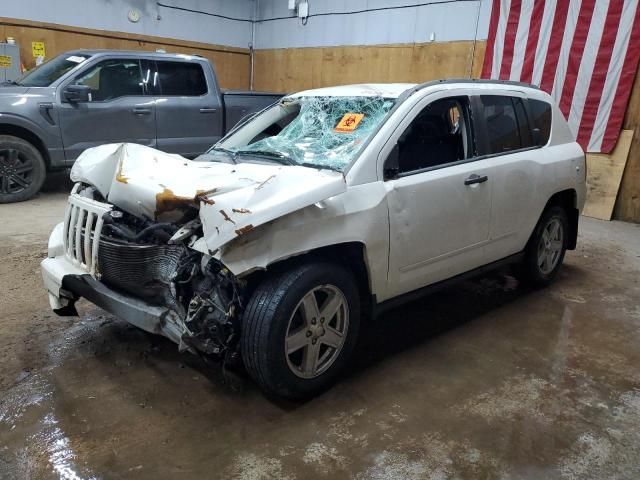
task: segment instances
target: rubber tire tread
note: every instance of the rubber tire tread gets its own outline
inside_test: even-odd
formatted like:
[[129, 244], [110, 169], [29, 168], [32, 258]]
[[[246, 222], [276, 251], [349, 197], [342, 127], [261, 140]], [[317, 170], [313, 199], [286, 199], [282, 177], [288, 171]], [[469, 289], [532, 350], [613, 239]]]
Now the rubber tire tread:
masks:
[[[330, 383], [316, 381], [332, 372], [337, 365], [348, 360], [354, 345], [359, 323], [359, 305], [352, 305], [353, 301], [358, 302], [356, 285], [350, 272], [336, 264], [316, 262], [297, 265], [290, 269], [270, 275], [254, 291], [243, 314], [241, 342], [241, 354], [246, 370], [262, 389], [269, 394], [294, 400], [306, 399], [323, 391]], [[275, 378], [270, 358], [269, 337], [278, 319], [278, 310], [286, 300], [293, 287], [315, 272], [328, 269], [339, 278], [351, 284], [348, 289], [352, 292], [343, 292], [349, 301], [350, 317], [348, 336], [338, 359], [327, 371], [312, 381], [319, 384], [317, 388], [301, 391]], [[289, 311], [285, 319], [288, 323]], [[335, 372], [329, 377], [335, 377]]]

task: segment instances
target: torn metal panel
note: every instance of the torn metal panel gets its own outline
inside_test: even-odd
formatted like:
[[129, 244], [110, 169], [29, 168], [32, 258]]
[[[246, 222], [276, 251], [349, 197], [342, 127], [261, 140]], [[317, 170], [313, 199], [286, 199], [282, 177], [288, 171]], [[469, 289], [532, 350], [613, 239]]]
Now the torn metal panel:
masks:
[[186, 212], [199, 208], [206, 245], [209, 251], [214, 251], [231, 240], [264, 223], [345, 191], [346, 184], [342, 173], [297, 166], [268, 165], [248, 162], [236, 164], [191, 161], [177, 155], [167, 154], [148, 147], [132, 144], [110, 144], [88, 150], [81, 155], [74, 165], [71, 174], [72, 180], [93, 185], [108, 202], [133, 215], [166, 222], [187, 221]]

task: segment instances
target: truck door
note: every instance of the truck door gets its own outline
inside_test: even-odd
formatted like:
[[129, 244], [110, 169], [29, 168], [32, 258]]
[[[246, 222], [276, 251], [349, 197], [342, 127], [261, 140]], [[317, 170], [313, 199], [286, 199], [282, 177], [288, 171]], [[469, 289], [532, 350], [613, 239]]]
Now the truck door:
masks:
[[85, 149], [102, 144], [120, 142], [129, 142], [155, 147], [156, 139], [155, 105], [153, 97], [146, 95], [139, 59], [122, 57], [103, 60], [78, 73], [70, 82], [61, 86], [60, 93], [67, 86], [71, 84], [91, 86], [90, 102], [67, 102], [61, 94], [60, 123], [66, 158], [70, 160], [76, 159]]
[[203, 62], [172, 60], [157, 60], [157, 81], [156, 90], [158, 148], [169, 153], [176, 153], [189, 157], [194, 157], [205, 152], [223, 136], [223, 109], [214, 76], [203, 69]]

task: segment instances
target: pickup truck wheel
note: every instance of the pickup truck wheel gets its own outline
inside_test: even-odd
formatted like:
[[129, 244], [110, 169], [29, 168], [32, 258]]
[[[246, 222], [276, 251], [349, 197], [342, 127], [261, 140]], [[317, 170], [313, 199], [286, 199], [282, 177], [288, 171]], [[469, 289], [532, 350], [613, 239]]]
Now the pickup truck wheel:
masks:
[[307, 263], [269, 277], [255, 290], [244, 312], [241, 341], [241, 352], [247, 371], [258, 384], [269, 394], [296, 400], [308, 398], [318, 394], [330, 386], [345, 367], [352, 353], [358, 335], [360, 311], [358, 289], [351, 273], [338, 265], [327, 263]]
[[544, 287], [550, 284], [555, 278], [562, 264], [566, 252], [569, 228], [567, 214], [563, 208], [555, 206], [548, 209], [543, 213], [527, 246], [525, 257], [522, 267], [523, 279], [535, 287]]
[[0, 204], [24, 201], [33, 197], [41, 188], [46, 176], [46, 166], [41, 154], [32, 144], [18, 137], [4, 135], [0, 137]]

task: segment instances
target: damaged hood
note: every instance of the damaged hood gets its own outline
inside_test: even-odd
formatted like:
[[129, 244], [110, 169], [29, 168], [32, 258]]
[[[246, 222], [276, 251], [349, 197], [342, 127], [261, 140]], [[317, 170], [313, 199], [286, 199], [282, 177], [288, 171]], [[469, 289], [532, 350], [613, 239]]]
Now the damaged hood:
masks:
[[343, 175], [338, 172], [298, 166], [286, 166], [249, 163], [230, 164], [213, 162], [197, 162], [136, 144], [109, 144], [86, 150], [76, 161], [71, 172], [71, 180], [93, 185], [108, 202], [131, 214], [161, 221], [180, 222], [187, 210], [198, 206], [207, 248], [212, 252], [236, 237], [244, 234], [256, 227], [287, 214], [344, 192], [346, 185]]

